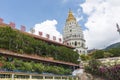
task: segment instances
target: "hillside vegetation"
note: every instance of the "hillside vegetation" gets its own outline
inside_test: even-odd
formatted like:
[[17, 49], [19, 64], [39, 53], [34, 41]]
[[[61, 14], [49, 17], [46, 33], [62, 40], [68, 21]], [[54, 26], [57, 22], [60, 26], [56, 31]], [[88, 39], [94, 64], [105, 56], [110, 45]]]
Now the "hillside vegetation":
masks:
[[113, 44], [105, 48], [106, 50], [114, 48], [119, 48], [120, 50], [120, 42]]
[[78, 63], [77, 58], [78, 60], [79, 54], [78, 56], [77, 52], [73, 51], [73, 50], [63, 46], [58, 46], [50, 45], [46, 43], [43, 41], [35, 39], [32, 37], [28, 35], [24, 34], [17, 30], [14, 30], [9, 27], [5, 26], [6, 27], [0, 27], [0, 48], [6, 49], [12, 51], [17, 52], [19, 54], [30, 54], [34, 55], [34, 54], [39, 56], [46, 57], [52, 57], [56, 60], [65, 61], [67, 62]]

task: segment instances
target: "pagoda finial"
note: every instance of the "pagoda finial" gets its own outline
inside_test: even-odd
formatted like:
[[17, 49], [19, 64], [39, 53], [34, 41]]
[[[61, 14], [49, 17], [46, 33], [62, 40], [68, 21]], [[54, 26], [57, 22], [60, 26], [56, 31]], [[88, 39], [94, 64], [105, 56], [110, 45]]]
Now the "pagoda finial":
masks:
[[69, 10], [70, 13], [72, 11], [70, 7]]
[[71, 9], [69, 8], [68, 18], [65, 20], [68, 21], [75, 20], [76, 21], [75, 17], [74, 17]]

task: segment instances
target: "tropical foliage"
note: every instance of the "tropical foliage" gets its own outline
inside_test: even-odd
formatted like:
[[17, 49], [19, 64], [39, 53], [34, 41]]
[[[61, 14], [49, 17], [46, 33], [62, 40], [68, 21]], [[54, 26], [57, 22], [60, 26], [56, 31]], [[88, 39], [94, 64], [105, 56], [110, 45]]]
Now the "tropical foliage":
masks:
[[51, 45], [43, 41], [39, 40], [36, 39], [29, 35], [21, 33], [20, 31], [11, 29], [12, 28], [5, 26], [7, 27], [0, 27], [0, 48], [1, 48], [13, 51], [18, 53], [19, 54], [26, 54], [26, 53], [28, 54], [37, 55], [45, 57], [52, 57], [56, 60], [66, 61], [67, 62], [78, 63], [77, 58], [78, 60], [79, 54], [78, 56], [77, 52], [73, 51], [73, 50], [63, 46], [59, 46]]
[[2, 69], [4, 69], [8, 71], [12, 71], [16, 72], [14, 71], [25, 72], [34, 73], [38, 73], [42, 74], [43, 73], [47, 73], [48, 74], [49, 73], [63, 75], [63, 74], [66, 75], [72, 74], [70, 73], [72, 72], [71, 69], [68, 69], [64, 67], [60, 66], [59, 67], [57, 66], [48, 65], [44, 65], [41, 63], [36, 63], [32, 61], [27, 62], [29, 61], [25, 61], [18, 59], [14, 58], [16, 59], [11, 60], [13, 61], [8, 61], [6, 60], [2, 61], [3, 65], [1, 66], [0, 67]]

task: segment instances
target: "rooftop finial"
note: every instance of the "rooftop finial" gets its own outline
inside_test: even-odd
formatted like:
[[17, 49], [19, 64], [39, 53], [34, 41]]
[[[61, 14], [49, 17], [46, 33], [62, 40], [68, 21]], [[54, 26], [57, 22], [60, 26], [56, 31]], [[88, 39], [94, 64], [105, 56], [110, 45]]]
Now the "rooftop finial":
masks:
[[76, 20], [74, 16], [73, 15], [72, 11], [69, 7], [69, 10], [68, 17], [66, 21], [68, 21], [75, 20], [76, 22]]
[[71, 8], [69, 8], [69, 12], [71, 12]]

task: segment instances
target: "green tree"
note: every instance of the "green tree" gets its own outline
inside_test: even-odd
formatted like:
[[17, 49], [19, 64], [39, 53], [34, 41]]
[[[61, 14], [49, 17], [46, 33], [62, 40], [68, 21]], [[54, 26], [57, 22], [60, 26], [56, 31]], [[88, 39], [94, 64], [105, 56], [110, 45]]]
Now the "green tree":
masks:
[[93, 57], [91, 58], [99, 59], [100, 58], [104, 58], [104, 51], [102, 50], [98, 50], [94, 52], [93, 52], [91, 56]]
[[86, 61], [90, 60], [90, 56], [89, 56], [86, 54], [81, 54], [80, 57], [82, 61]]
[[116, 48], [112, 48], [114, 49], [109, 49], [108, 52], [112, 53], [112, 56], [115, 57], [120, 56], [120, 49]]
[[112, 53], [108, 52], [104, 52], [104, 58], [112, 57], [114, 55]]

